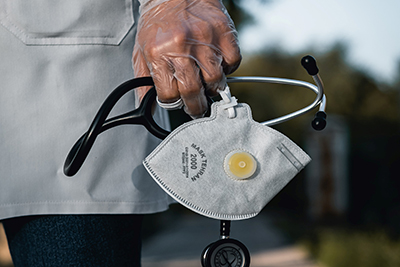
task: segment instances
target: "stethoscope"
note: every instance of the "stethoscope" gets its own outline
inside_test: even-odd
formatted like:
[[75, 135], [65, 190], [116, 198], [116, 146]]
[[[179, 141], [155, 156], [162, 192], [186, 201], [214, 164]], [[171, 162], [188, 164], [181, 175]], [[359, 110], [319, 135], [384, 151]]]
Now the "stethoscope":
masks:
[[[170, 132], [160, 127], [153, 118], [152, 113], [152, 106], [156, 99], [156, 92], [153, 81], [151, 77], [143, 77], [130, 80], [122, 84], [113, 90], [101, 106], [90, 126], [86, 133], [83, 134], [72, 147], [66, 159], [64, 166], [64, 173], [68, 176], [73, 176], [79, 171], [90, 151], [98, 135], [103, 132], [114, 127], [125, 124], [142, 125], [152, 134], [161, 139], [166, 138]], [[314, 80], [316, 85], [303, 81], [283, 78], [265, 77], [227, 77], [227, 83], [248, 82], [281, 84], [307, 88], [316, 93], [316, 97], [311, 104], [301, 109], [286, 115], [260, 123], [260, 124], [270, 126], [282, 123], [302, 115], [310, 111], [319, 106], [319, 110], [316, 114], [312, 122], [312, 127], [316, 130], [323, 130], [326, 125], [326, 98], [322, 81], [318, 73], [319, 71], [314, 58], [308, 55], [302, 58], [301, 63], [308, 73]], [[230, 221], [221, 221], [220, 228], [221, 235], [219, 240], [211, 244], [203, 251], [201, 261], [203, 267], [225, 266], [228, 267], [248, 267], [250, 263], [250, 255], [246, 247], [240, 242], [234, 239], [229, 238], [230, 225]], [[111, 111], [115, 105], [125, 94], [134, 89], [143, 86], [153, 86], [146, 94], [137, 109], [131, 111], [121, 115], [107, 119]]]

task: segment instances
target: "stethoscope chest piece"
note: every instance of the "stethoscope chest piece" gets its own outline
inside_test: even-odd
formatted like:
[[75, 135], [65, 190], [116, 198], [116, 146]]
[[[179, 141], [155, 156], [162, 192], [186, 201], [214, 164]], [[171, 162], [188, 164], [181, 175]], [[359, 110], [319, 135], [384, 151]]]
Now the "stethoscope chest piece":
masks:
[[244, 244], [237, 240], [229, 238], [230, 227], [231, 221], [221, 221], [220, 226], [221, 239], [215, 242], [208, 245], [203, 251], [201, 257], [201, 261], [202, 267], [250, 267], [250, 254], [248, 250]]
[[246, 267], [250, 266], [250, 255], [248, 250], [244, 244], [237, 240], [228, 238], [229, 239], [221, 239], [213, 243], [206, 247], [202, 254], [202, 267]]

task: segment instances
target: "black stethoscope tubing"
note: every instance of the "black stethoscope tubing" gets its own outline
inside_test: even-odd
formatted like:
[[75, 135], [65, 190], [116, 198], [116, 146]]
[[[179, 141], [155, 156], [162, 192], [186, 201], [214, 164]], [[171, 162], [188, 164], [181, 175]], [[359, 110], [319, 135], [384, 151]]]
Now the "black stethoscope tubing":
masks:
[[[72, 176], [76, 174], [84, 162], [92, 147], [98, 135], [103, 132], [118, 125], [129, 124], [139, 124], [144, 126], [151, 133], [155, 136], [163, 140], [170, 132], [163, 129], [154, 121], [152, 114], [152, 105], [156, 97], [156, 92], [153, 81], [151, 77], [142, 77], [138, 78], [132, 79], [120, 85], [109, 95], [100, 108], [95, 117], [88, 130], [84, 135], [80, 137], [71, 149], [66, 159], [64, 166], [64, 173], [68, 176]], [[130, 91], [140, 86], [153, 86], [146, 94], [137, 109], [115, 117], [108, 119], [107, 118], [112, 109], [121, 97]]]

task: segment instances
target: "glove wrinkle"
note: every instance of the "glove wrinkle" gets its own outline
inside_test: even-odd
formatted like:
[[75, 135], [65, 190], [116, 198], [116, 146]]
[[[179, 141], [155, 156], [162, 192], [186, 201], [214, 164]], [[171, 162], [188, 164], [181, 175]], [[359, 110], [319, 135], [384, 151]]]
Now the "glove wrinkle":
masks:
[[142, 1], [141, 16], [138, 23], [138, 32], [133, 53], [133, 65], [136, 76], [151, 75], [154, 81], [159, 100], [164, 103], [171, 103], [181, 98], [185, 106], [184, 110], [192, 117], [201, 117], [207, 110], [206, 93], [212, 96], [217, 94], [217, 90], [223, 89], [226, 81], [226, 76], [236, 70], [240, 63], [241, 58], [236, 29], [225, 8], [219, 0], [179, 0], [155, 1]]

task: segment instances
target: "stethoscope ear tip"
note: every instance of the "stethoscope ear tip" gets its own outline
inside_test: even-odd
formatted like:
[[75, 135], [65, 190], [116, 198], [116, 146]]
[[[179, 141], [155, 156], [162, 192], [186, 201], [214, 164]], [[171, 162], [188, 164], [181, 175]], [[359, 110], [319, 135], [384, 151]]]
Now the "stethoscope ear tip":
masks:
[[301, 65], [305, 68], [309, 75], [313, 76], [318, 74], [319, 70], [317, 66], [316, 61], [314, 57], [310, 55], [306, 55], [308, 56], [304, 56], [301, 60]]
[[315, 116], [315, 117], [312, 122], [312, 126], [315, 130], [319, 131], [323, 130], [326, 126], [327, 125], [326, 118], [327, 116], [325, 112], [323, 111], [318, 111]]

